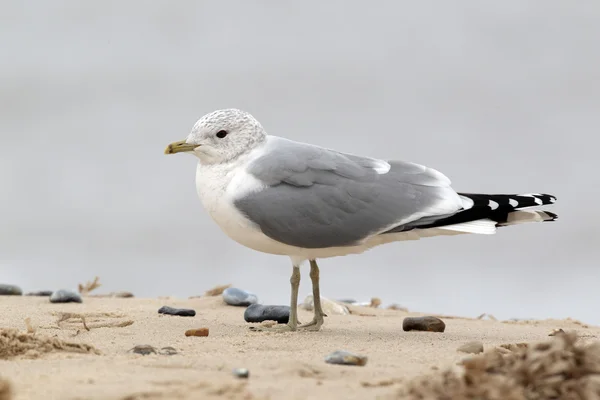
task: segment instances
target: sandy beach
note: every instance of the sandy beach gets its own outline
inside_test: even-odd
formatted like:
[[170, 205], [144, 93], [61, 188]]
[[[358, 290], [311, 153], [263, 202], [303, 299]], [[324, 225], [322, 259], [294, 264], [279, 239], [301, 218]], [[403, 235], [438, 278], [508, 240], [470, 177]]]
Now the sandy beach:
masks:
[[[352, 315], [330, 315], [320, 332], [271, 333], [251, 331], [243, 318], [244, 308], [226, 305], [221, 296], [192, 298], [108, 298], [84, 297], [83, 303], [51, 304], [46, 297], [4, 296], [0, 298], [0, 316], [3, 338], [0, 342], [0, 378], [11, 387], [0, 398], [4, 400], [47, 399], [300, 399], [385, 399], [404, 398], [399, 394], [417, 377], [439, 374], [449, 368], [461, 373], [462, 367], [456, 364], [472, 356], [456, 350], [467, 342], [480, 341], [487, 353], [501, 345], [556, 340], [548, 334], [555, 329], [577, 332], [583, 342], [593, 341], [600, 333], [600, 329], [574, 320], [509, 321], [441, 316], [446, 325], [444, 333], [403, 331], [401, 322], [408, 316], [432, 315], [377, 308], [354, 307]], [[365, 366], [344, 366], [325, 363], [324, 358], [338, 349], [369, 357]], [[165, 305], [195, 309], [197, 313], [193, 318], [157, 314], [158, 309]], [[16, 348], [33, 337], [62, 343], [58, 346], [36, 344], [20, 355]], [[209, 337], [185, 337], [186, 329], [209, 327]], [[136, 354], [130, 350], [138, 345], [151, 345], [157, 352], [147, 355]], [[236, 368], [249, 369], [249, 379], [235, 377], [231, 371]], [[312, 317], [311, 312], [300, 310], [300, 320], [307, 323]], [[85, 315], [87, 331], [82, 320], [75, 315], [71, 318], [63, 313]], [[172, 347], [178, 354], [166, 355], [164, 347]], [[22, 339], [10, 338], [18, 331]], [[82, 346], [65, 346], [64, 341]]]

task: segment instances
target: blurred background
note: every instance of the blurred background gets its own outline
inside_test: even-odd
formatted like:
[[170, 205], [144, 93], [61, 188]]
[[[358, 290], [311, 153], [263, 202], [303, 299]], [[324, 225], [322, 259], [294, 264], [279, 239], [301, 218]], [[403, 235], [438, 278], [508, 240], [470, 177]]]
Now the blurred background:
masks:
[[[556, 223], [522, 225], [502, 229], [494, 236], [440, 237], [383, 246], [364, 254], [320, 261], [322, 294], [327, 297], [366, 300], [377, 295], [386, 304], [396, 302], [416, 311], [476, 316], [485, 312], [500, 318], [575, 318], [598, 324], [600, 264], [598, 129], [600, 125], [600, 2], [529, 1], [477, 2], [340, 1], [115, 1], [88, 2], [58, 1], [4, 1], [0, 7], [0, 213], [0, 282], [18, 284], [25, 290], [72, 288], [99, 275], [104, 291], [129, 290], [137, 296], [195, 296], [217, 284], [231, 283], [257, 293], [262, 302], [288, 304], [291, 264], [287, 258], [254, 252], [228, 239], [202, 208], [195, 191], [195, 158], [162, 155], [168, 142], [184, 139], [197, 119], [215, 109], [233, 107], [249, 110], [271, 134], [374, 157], [410, 160], [436, 168], [450, 177], [458, 191], [500, 193], [546, 192], [558, 196], [557, 205], [548, 208], [561, 216]], [[311, 291], [306, 266], [301, 286], [301, 299]]]

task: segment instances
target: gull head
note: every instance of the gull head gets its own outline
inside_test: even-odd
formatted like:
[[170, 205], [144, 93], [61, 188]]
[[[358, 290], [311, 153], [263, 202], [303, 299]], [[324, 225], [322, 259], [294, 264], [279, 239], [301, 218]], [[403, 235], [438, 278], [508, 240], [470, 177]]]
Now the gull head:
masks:
[[266, 133], [260, 123], [250, 113], [237, 109], [225, 109], [212, 112], [200, 118], [195, 124], [186, 139], [169, 144], [165, 150], [165, 154], [190, 153], [198, 157], [201, 163], [210, 164], [216, 164], [228, 162], [251, 150], [262, 143], [266, 138]]

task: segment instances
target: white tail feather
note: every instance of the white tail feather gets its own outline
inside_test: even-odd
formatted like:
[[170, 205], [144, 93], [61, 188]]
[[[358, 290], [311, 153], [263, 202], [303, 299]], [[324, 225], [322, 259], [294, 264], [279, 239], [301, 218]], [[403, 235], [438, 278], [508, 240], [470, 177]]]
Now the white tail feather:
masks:
[[439, 229], [455, 231], [467, 233], [482, 234], [496, 234], [496, 222], [490, 219], [481, 219], [479, 220], [471, 221], [457, 224], [442, 226], [436, 228]]

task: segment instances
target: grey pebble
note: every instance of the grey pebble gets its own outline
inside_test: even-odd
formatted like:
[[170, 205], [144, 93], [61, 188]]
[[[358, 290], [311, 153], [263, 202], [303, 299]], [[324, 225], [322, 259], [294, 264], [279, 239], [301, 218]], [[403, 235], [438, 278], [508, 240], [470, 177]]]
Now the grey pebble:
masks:
[[245, 368], [237, 368], [233, 370], [233, 375], [239, 378], [248, 378], [249, 376], [249, 370]]
[[192, 317], [196, 315], [196, 314], [195, 310], [191, 309], [185, 309], [175, 308], [167, 306], [162, 306], [158, 311], [158, 313], [162, 314], [178, 316], [190, 316]]
[[231, 287], [224, 290], [222, 294], [223, 299], [226, 304], [234, 306], [249, 306], [258, 303], [258, 299], [256, 295], [245, 291], [241, 289]]
[[484, 351], [484, 347], [482, 342], [477, 341], [474, 341], [466, 343], [458, 348], [457, 351], [465, 353], [476, 354], [482, 353]]
[[0, 284], [0, 295], [14, 295], [18, 296], [22, 295], [22, 289], [19, 287], [15, 285], [7, 284]]
[[52, 293], [50, 297], [50, 303], [69, 303], [71, 302], [82, 303], [82, 297], [78, 293], [68, 290], [62, 289]]
[[129, 350], [136, 354], [146, 355], [153, 354], [157, 354], [157, 353], [156, 349], [152, 346], [148, 345], [136, 345], [136, 346]]
[[134, 297], [133, 293], [129, 292], [113, 292], [115, 293], [111, 293], [111, 297], [120, 298], [132, 298]]
[[408, 317], [404, 318], [403, 323], [403, 331], [416, 331], [439, 332], [445, 332], [445, 323], [440, 319], [436, 317], [430, 316], [425, 316], [421, 317]]
[[281, 324], [285, 324], [289, 322], [290, 307], [281, 305], [268, 305], [252, 304], [244, 311], [244, 318], [246, 322], [253, 323], [259, 323], [265, 321], [276, 321]]
[[31, 292], [27, 293], [26, 296], [35, 296], [44, 297], [48, 297], [52, 295], [53, 291], [49, 290], [41, 290], [43, 291], [39, 291]]
[[170, 346], [165, 347], [161, 348], [160, 353], [162, 355], [166, 355], [171, 356], [169, 355], [174, 355], [178, 354], [177, 350], [174, 348]]
[[366, 365], [368, 358], [364, 356], [357, 355], [346, 351], [336, 351], [325, 357], [325, 362], [331, 364], [343, 365], [358, 366], [362, 366]]

